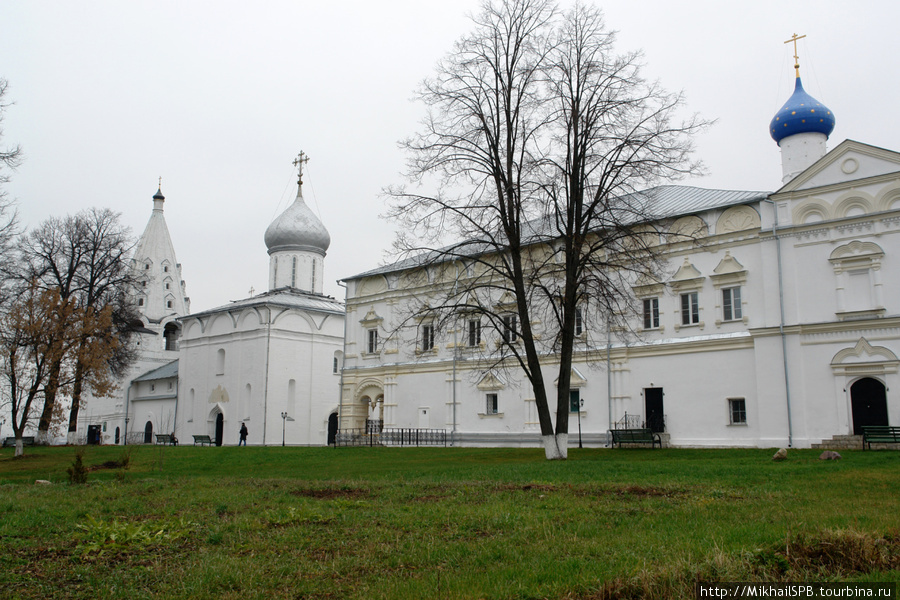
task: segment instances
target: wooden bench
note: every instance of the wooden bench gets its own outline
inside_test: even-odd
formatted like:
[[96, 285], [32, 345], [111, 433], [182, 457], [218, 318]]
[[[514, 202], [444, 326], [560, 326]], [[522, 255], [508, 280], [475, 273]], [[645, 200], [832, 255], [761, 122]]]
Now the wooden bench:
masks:
[[170, 434], [156, 434], [156, 443], [164, 445], [177, 445], [178, 442], [176, 437]]
[[194, 445], [200, 444], [201, 446], [208, 445], [212, 445], [213, 441], [209, 435], [193, 435]]
[[[14, 447], [16, 443], [16, 437], [6, 437], [3, 441], [2, 447]], [[34, 442], [35, 438], [32, 436], [23, 436], [22, 438], [23, 446], [34, 446]]]
[[900, 443], [900, 427], [884, 426], [863, 426], [863, 449], [865, 450], [867, 446], [871, 449], [871, 443]]
[[611, 430], [613, 447], [624, 444], [650, 444], [651, 448], [658, 445], [661, 449], [661, 438], [659, 434], [655, 434], [648, 428], [641, 428], [639, 429], [615, 429]]

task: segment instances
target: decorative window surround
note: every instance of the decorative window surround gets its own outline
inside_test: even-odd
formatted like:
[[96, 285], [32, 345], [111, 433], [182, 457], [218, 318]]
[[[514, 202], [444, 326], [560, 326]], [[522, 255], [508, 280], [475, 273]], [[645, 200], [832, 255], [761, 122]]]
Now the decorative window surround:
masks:
[[[684, 327], [698, 327], [703, 330], [705, 326], [704, 320], [698, 318], [701, 310], [699, 304], [699, 292], [702, 287], [705, 278], [695, 266], [690, 262], [690, 258], [686, 257], [683, 264], [678, 270], [669, 284], [672, 289], [681, 296], [692, 293], [697, 295], [697, 305], [698, 321], [684, 324], [681, 315], [681, 307], [679, 304], [679, 315], [673, 329], [677, 332]], [[680, 298], [678, 302], [682, 302]]]
[[726, 251], [725, 255], [710, 276], [713, 285], [717, 292], [717, 300], [722, 300], [722, 305], [716, 304], [716, 313], [723, 316], [716, 319], [715, 323], [718, 328], [724, 322], [741, 322], [746, 325], [749, 321], [744, 307], [747, 303], [744, 298], [745, 294], [741, 294], [741, 304], [737, 307], [737, 311], [741, 316], [736, 319], [724, 319], [724, 288], [740, 288], [746, 285], [748, 272], [741, 263], [731, 256], [730, 251]]
[[[836, 248], [829, 257], [835, 274], [836, 306], [836, 315], [841, 321], [879, 317], [885, 314], [883, 285], [881, 271], [881, 263], [884, 257], [884, 252], [881, 247], [872, 242], [854, 241]], [[859, 286], [862, 277], [866, 277], [865, 290], [857, 289], [854, 295], [852, 289], [847, 293], [852, 284]]]

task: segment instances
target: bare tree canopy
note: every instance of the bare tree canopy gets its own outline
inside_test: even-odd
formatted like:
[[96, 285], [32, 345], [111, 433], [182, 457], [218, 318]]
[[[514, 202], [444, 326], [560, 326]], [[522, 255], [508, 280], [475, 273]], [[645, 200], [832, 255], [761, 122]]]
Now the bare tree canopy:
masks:
[[[17, 145], [9, 148], [0, 148], [0, 309], [4, 305], [9, 295], [8, 283], [5, 274], [9, 272], [11, 256], [11, 245], [18, 232], [18, 221], [14, 201], [8, 198], [5, 185], [10, 179], [10, 172], [16, 169], [21, 163], [23, 157], [21, 148]], [[3, 123], [6, 109], [9, 104], [5, 99], [8, 88], [8, 80], [0, 78], [0, 141], [3, 137]]]
[[[533, 389], [547, 458], [566, 458], [572, 357], [589, 314], [607, 330], [613, 324], [626, 325], [634, 304], [627, 282], [640, 275], [653, 276], [658, 269], [649, 232], [655, 220], [649, 195], [638, 192], [661, 181], [701, 172], [701, 165], [691, 161], [692, 136], [708, 124], [697, 117], [679, 118], [683, 99], [642, 78], [640, 53], [615, 54], [614, 33], [608, 30], [598, 8], [580, 3], [564, 12], [549, 0], [508, 0], [484, 3], [471, 31], [437, 67], [437, 73], [423, 83], [417, 97], [429, 108], [421, 131], [403, 143], [409, 155], [408, 186], [388, 190], [393, 200], [389, 216], [404, 224], [396, 245], [398, 251], [419, 257], [419, 264], [456, 264], [453, 289], [438, 290], [418, 308], [452, 319], [462, 314], [481, 314], [501, 335], [493, 366], [511, 361], [522, 369]], [[559, 364], [555, 423], [552, 414], [540, 359], [551, 351]]]

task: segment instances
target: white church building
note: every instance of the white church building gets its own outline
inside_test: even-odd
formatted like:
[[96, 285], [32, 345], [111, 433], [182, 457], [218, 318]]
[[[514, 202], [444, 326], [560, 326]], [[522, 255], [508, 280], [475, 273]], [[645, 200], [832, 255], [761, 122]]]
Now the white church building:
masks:
[[[669, 233], [691, 232], [691, 239], [661, 235], [656, 244], [670, 277], [663, 281], [632, 281], [632, 290], [639, 315], [632, 326], [638, 335], [626, 342], [599, 330], [589, 337], [604, 343], [577, 345], [570, 389], [569, 445], [577, 445], [579, 425], [584, 445], [607, 445], [609, 430], [624, 423], [651, 427], [673, 446], [807, 447], [860, 431], [861, 425], [900, 425], [900, 288], [900, 154], [847, 139], [826, 153], [826, 141], [834, 126], [834, 115], [803, 90], [798, 69], [794, 93], [771, 121], [770, 134], [781, 149], [783, 185], [775, 192], [713, 190], [670, 185], [643, 192], [663, 219], [655, 225]], [[531, 386], [515, 365], [495, 372], [485, 358], [504, 333], [462, 314], [454, 325], [439, 330], [426, 318], [408, 320], [405, 329], [398, 326], [434, 289], [452, 284], [454, 268], [408, 260], [346, 278], [347, 333], [340, 413], [341, 432], [444, 429], [454, 445], [540, 446], [540, 430]], [[544, 380], [553, 385], [558, 365], [552, 350], [543, 353]]]
[[102, 443], [127, 443], [142, 443], [155, 443], [158, 435], [174, 434], [181, 443], [192, 443], [194, 436], [208, 436], [214, 445], [238, 444], [241, 424], [247, 425], [249, 445], [324, 445], [336, 432], [339, 397], [339, 367], [343, 350], [344, 310], [341, 302], [323, 294], [324, 259], [331, 240], [328, 231], [304, 201], [302, 193], [302, 167], [307, 158], [302, 154], [294, 164], [299, 167], [297, 196], [291, 205], [271, 223], [264, 235], [270, 259], [268, 292], [192, 314], [163, 213], [164, 196], [157, 191], [150, 221], [136, 248], [133, 259], [141, 284], [137, 301], [142, 315], [141, 357], [116, 398], [90, 398], [78, 430], [102, 428]]

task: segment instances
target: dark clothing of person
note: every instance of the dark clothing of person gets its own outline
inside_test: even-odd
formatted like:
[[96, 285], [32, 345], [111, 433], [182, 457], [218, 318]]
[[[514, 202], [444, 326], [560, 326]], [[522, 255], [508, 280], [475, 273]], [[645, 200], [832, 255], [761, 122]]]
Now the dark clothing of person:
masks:
[[248, 433], [248, 430], [245, 424], [242, 424], [240, 430], [240, 436], [239, 447], [242, 443], [245, 447]]

